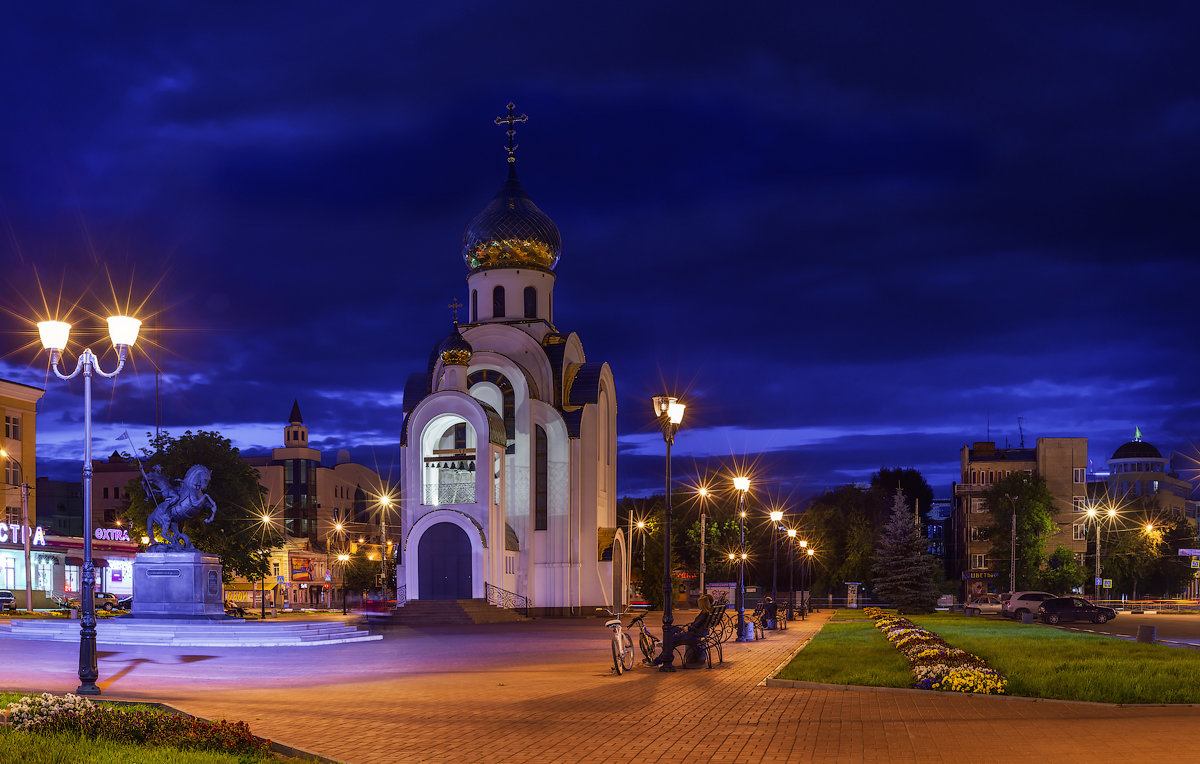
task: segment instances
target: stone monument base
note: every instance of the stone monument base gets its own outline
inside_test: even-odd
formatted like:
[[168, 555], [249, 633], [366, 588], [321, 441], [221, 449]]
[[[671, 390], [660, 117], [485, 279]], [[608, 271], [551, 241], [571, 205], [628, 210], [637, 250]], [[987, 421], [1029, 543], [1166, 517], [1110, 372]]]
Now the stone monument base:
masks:
[[145, 552], [137, 554], [133, 566], [133, 586], [134, 594], [131, 616], [135, 618], [210, 619], [222, 621], [226, 618], [223, 599], [222, 568], [219, 558], [215, 555], [193, 550], [176, 552]]

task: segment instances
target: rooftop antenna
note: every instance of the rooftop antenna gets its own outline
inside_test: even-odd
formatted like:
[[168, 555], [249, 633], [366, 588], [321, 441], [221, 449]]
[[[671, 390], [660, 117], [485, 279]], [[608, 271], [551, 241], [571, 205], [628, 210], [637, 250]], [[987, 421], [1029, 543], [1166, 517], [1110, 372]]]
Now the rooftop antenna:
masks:
[[1023, 433], [1023, 417], [1019, 416], [1017, 417], [1020, 436], [1020, 443], [1019, 448], [1024, 449], [1025, 447]]

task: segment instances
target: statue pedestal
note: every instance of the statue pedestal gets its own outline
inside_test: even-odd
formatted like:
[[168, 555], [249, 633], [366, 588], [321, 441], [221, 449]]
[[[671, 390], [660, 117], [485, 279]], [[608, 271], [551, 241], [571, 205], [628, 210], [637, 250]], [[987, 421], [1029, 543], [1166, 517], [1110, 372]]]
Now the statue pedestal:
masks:
[[208, 619], [225, 620], [221, 563], [218, 556], [197, 551], [180, 552], [146, 552], [137, 554], [133, 566], [133, 584], [134, 596], [131, 615], [136, 618]]

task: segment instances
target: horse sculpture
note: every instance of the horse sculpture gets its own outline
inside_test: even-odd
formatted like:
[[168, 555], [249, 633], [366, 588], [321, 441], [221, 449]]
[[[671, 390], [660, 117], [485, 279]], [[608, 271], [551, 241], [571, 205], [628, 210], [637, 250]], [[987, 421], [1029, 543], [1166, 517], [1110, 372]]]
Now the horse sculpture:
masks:
[[190, 519], [206, 507], [211, 507], [212, 512], [204, 522], [209, 523], [216, 517], [216, 503], [204, 492], [211, 479], [211, 471], [202, 465], [193, 465], [186, 473], [184, 478], [176, 485], [162, 473], [161, 466], [156, 466], [145, 477], [152, 491], [159, 494], [162, 500], [149, 516], [147, 522], [147, 536], [154, 539], [153, 526], [158, 523], [165, 543], [152, 545], [151, 551], [186, 551], [195, 549], [189, 537], [179, 529], [179, 524]]

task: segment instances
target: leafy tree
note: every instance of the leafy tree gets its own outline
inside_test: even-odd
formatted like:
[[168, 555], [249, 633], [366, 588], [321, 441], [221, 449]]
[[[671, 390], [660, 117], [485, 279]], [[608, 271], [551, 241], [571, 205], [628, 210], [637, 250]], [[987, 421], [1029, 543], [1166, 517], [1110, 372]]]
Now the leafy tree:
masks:
[[1046, 567], [1041, 571], [1041, 586], [1044, 590], [1062, 594], [1081, 586], [1087, 581], [1088, 573], [1084, 566], [1076, 561], [1074, 553], [1064, 546], [1060, 545], [1048, 558]]
[[[229, 584], [235, 575], [256, 581], [269, 574], [269, 561], [263, 550], [281, 547], [284, 543], [280, 533], [263, 533], [261, 517], [264, 488], [260, 487], [258, 471], [244, 462], [229, 440], [214, 431], [189, 431], [177, 438], [164, 431], [150, 440], [151, 449], [146, 450], [141, 462], [147, 471], [158, 465], [167, 477], [176, 480], [182, 479], [189, 468], [198, 464], [211, 470], [211, 480], [205, 492], [213, 499], [217, 507], [215, 518], [210, 524], [198, 520], [187, 523], [184, 529], [199, 550], [220, 556], [224, 581]], [[143, 527], [155, 504], [147, 498], [141, 478], [131, 481], [126, 489], [127, 501], [122, 511], [134, 528]]]
[[1135, 599], [1139, 596], [1139, 589], [1145, 597], [1152, 592], [1168, 598], [1183, 589], [1193, 576], [1189, 557], [1180, 557], [1177, 550], [1194, 545], [1194, 531], [1188, 519], [1177, 517], [1155, 521], [1160, 512], [1155, 498], [1143, 498], [1132, 503], [1125, 513], [1130, 522], [1124, 528], [1113, 528], [1106, 533], [1103, 551], [1104, 575], [1113, 579], [1115, 592], [1123, 592]]
[[990, 555], [993, 568], [1003, 583], [1009, 580], [1012, 546], [1012, 516], [1016, 512], [1016, 570], [1015, 583], [1017, 591], [1037, 586], [1042, 566], [1046, 559], [1046, 540], [1057, 528], [1054, 518], [1058, 512], [1043, 476], [1037, 473], [1016, 472], [998, 481], [983, 494], [985, 506], [994, 521], [989, 535], [992, 541]]
[[356, 591], [362, 594], [369, 590], [378, 588], [380, 573], [380, 564], [376, 561], [368, 559], [365, 546], [359, 546], [357, 550], [349, 556], [344, 572], [344, 586], [349, 591]]
[[926, 551], [927, 544], [901, 491], [897, 491], [893, 501], [891, 515], [883, 530], [876, 552], [873, 568], [876, 597], [881, 601], [895, 604], [900, 613], [933, 613], [939, 594], [937, 583], [937, 561]]

